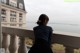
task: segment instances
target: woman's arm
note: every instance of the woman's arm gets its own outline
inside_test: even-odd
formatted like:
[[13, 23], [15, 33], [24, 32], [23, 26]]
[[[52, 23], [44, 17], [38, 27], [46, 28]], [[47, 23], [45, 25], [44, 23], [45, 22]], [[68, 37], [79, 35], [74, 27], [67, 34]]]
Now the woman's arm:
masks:
[[51, 45], [51, 38], [53, 33], [53, 29], [51, 27], [49, 35], [49, 45]]

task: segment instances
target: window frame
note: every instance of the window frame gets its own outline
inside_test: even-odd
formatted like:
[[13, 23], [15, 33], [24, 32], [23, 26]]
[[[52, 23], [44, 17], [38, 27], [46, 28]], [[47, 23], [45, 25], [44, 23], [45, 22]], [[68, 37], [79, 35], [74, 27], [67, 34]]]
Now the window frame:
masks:
[[23, 4], [21, 3], [19, 3], [19, 8], [22, 9], [23, 9]]

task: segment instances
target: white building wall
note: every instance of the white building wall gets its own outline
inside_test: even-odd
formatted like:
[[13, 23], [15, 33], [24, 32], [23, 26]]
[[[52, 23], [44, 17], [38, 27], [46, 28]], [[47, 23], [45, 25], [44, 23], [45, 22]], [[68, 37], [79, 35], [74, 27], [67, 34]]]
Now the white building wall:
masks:
[[[25, 29], [26, 27], [26, 13], [21, 11], [20, 11], [10, 8], [3, 6], [1, 6], [1, 9], [6, 9], [6, 21], [8, 22], [2, 22], [2, 26], [7, 27], [12, 27], [17, 28], [21, 28]], [[10, 22], [10, 11], [15, 11], [17, 16], [16, 17], [17, 22]], [[23, 15], [22, 22], [19, 22], [19, 13], [22, 13]], [[16, 26], [10, 26], [10, 24], [16, 24]], [[19, 24], [20, 24], [24, 25], [20, 27]], [[4, 26], [4, 24], [5, 24], [5, 25]]]

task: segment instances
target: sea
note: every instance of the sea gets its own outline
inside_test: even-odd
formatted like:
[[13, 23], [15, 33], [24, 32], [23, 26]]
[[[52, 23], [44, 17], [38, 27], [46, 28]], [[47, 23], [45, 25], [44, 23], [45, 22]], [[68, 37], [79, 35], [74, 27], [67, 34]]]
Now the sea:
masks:
[[[73, 24], [61, 23], [48, 23], [48, 26], [51, 26], [55, 32], [56, 31], [67, 32], [73, 33], [80, 34], [80, 24]], [[34, 27], [38, 25], [34, 22], [27, 22], [26, 26], [27, 24], [26, 28], [27, 27], [28, 30], [33, 30], [33, 26]]]

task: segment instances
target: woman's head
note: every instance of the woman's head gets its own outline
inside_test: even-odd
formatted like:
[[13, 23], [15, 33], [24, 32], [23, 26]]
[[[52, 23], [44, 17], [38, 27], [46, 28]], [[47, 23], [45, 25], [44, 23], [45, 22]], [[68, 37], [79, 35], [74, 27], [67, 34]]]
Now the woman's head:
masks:
[[47, 24], [49, 20], [48, 16], [45, 14], [41, 14], [39, 17], [38, 21], [37, 22], [38, 25], [47, 25]]

